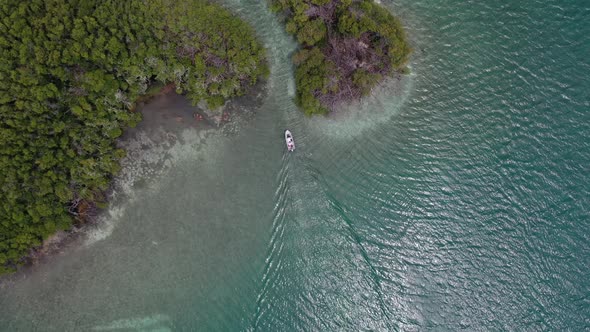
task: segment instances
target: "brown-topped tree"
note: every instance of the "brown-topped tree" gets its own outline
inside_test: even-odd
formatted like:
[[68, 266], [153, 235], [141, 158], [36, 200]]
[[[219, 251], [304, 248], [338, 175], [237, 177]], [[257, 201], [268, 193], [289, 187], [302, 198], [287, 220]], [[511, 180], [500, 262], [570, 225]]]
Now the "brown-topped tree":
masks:
[[374, 2], [366, 0], [271, 0], [273, 10], [282, 13], [286, 21], [286, 31], [296, 37], [302, 47], [293, 55], [293, 61], [296, 66], [297, 101], [307, 114], [324, 114], [337, 108], [341, 103], [357, 99], [367, 94], [388, 76], [397, 71], [403, 71], [411, 51], [401, 24], [389, 11]]

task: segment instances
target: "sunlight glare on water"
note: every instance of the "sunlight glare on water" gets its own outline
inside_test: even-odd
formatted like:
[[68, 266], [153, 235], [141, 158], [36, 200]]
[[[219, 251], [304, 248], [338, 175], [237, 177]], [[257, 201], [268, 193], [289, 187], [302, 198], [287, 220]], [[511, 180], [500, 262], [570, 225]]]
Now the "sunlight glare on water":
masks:
[[[381, 1], [402, 19], [413, 45], [412, 74], [384, 85], [370, 97], [327, 118], [306, 118], [293, 102], [295, 88], [290, 57], [296, 45], [264, 1], [228, 0], [222, 2], [253, 25], [269, 52], [271, 75], [259, 102], [238, 101], [237, 116], [221, 130], [190, 123], [191, 106], [180, 96], [162, 96], [144, 108], [145, 122], [129, 133], [122, 144], [130, 151], [115, 185], [113, 201], [97, 225], [86, 230], [82, 239], [36, 266], [0, 282], [0, 331], [109, 331], [132, 330], [167, 331], [329, 331], [352, 330], [400, 331], [589, 330], [590, 258], [590, 92], [590, 5], [583, 1], [530, 0], [520, 1]], [[291, 129], [298, 147], [294, 153], [285, 152], [283, 131]]]

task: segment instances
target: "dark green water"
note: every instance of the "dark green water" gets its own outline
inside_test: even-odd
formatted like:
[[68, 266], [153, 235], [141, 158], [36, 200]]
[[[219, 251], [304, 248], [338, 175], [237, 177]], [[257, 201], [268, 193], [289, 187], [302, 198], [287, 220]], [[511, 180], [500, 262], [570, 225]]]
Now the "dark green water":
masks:
[[[130, 150], [111, 205], [100, 224], [59, 255], [0, 284], [0, 329], [7, 331], [255, 331], [424, 331], [498, 331], [581, 331], [590, 329], [590, 18], [589, 1], [447, 1], [403, 0], [383, 2], [403, 19], [415, 49], [410, 78], [388, 84], [372, 98], [330, 119], [306, 119], [292, 104], [293, 80], [288, 57], [295, 47], [263, 2], [252, 0], [226, 0], [227, 5], [254, 25], [268, 48], [272, 67], [267, 96], [261, 105], [242, 104], [243, 111], [256, 113], [236, 120], [222, 131], [186, 124], [180, 115], [179, 127], [150, 116], [125, 144]], [[191, 114], [184, 100], [168, 95], [149, 106], [144, 112]], [[296, 153], [286, 154], [281, 131], [290, 127], [298, 144]]]

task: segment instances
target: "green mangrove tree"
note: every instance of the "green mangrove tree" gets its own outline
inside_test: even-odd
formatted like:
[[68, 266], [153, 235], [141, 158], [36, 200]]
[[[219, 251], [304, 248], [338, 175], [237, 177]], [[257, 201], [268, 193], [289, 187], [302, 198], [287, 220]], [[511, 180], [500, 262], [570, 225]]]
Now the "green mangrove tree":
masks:
[[113, 144], [127, 126], [132, 126], [140, 120], [139, 114], [131, 111], [137, 97], [143, 94], [152, 82], [174, 83], [178, 92], [185, 93], [192, 101], [206, 100], [211, 108], [223, 104], [226, 99], [241, 94], [267, 72], [263, 48], [248, 25], [219, 6], [203, 0], [103, 0], [4, 0], [0, 5], [0, 134], [0, 273], [10, 271], [23, 262], [23, 256], [57, 230], [67, 230], [75, 220], [82, 220], [105, 201], [104, 193], [112, 176], [119, 171], [119, 160], [126, 154]]
[[411, 52], [404, 30], [399, 21], [386, 9], [370, 0], [271, 0], [273, 10], [280, 12], [286, 23], [286, 31], [295, 36], [301, 47], [292, 58], [296, 67], [297, 101], [307, 114], [323, 114], [335, 109], [341, 103], [357, 99], [367, 94], [386, 77], [404, 68]]

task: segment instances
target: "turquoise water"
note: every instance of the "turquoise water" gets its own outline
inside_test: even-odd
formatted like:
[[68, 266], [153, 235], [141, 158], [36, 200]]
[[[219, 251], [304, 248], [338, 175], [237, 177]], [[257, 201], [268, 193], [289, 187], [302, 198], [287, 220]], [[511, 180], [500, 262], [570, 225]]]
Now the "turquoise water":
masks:
[[[4, 282], [0, 285], [0, 329], [8, 331], [193, 331], [318, 331], [351, 330], [405, 331], [590, 330], [590, 44], [590, 3], [582, 1], [382, 1], [403, 19], [415, 49], [410, 77], [388, 83], [372, 97], [348, 108], [330, 119], [306, 118], [292, 105], [293, 77], [288, 58], [295, 46], [263, 2], [252, 0], [226, 0], [226, 5], [253, 24], [269, 49], [272, 71], [266, 98], [259, 104], [244, 103], [237, 117], [222, 130], [187, 123], [191, 110], [181, 98], [167, 95], [146, 108], [146, 114], [178, 114], [168, 120], [150, 116], [123, 144], [131, 151], [116, 185], [112, 204], [97, 226], [82, 233], [79, 241], [47, 261]], [[290, 128], [297, 142], [296, 153], [286, 153], [282, 139], [283, 129]]]

